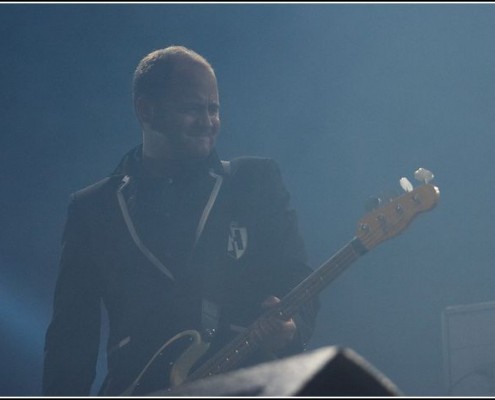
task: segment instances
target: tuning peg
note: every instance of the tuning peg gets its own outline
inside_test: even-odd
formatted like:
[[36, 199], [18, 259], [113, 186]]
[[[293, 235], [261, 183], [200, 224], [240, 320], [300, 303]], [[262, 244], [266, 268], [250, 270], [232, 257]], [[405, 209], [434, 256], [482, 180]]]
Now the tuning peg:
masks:
[[423, 168], [420, 168], [414, 172], [414, 175], [415, 179], [426, 184], [433, 180], [434, 176], [432, 172], [428, 170]]
[[405, 177], [402, 177], [399, 181], [400, 185], [405, 192], [410, 192], [413, 190], [413, 186], [409, 180]]

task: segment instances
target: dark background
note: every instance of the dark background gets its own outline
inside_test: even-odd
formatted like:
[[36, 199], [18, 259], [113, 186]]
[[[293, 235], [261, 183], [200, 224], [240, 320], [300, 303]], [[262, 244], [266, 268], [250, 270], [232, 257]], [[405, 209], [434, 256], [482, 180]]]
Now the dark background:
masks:
[[408, 396], [435, 396], [445, 394], [441, 315], [447, 306], [495, 301], [494, 185], [493, 166], [495, 115], [495, 4], [411, 4], [52, 4], [4, 4], [0, 6], [0, 172], [2, 187], [0, 199], [0, 395], [40, 395], [43, 338], [51, 315], [52, 294], [58, 267], [59, 245], [70, 193], [111, 173], [122, 154], [141, 140], [131, 103], [131, 81], [134, 68], [147, 52], [173, 44], [187, 45], [205, 56], [217, 70], [222, 106], [222, 134], [217, 148], [224, 159], [246, 154], [273, 157], [279, 162], [305, 237], [312, 266], [316, 267], [352, 238], [368, 197], [400, 188], [398, 182], [403, 175], [415, 183], [413, 173], [419, 166], [433, 171], [442, 196], [436, 209], [418, 217], [403, 234], [382, 244], [352, 266], [322, 293], [322, 307], [311, 348], [337, 344], [349, 346], [392, 380]]

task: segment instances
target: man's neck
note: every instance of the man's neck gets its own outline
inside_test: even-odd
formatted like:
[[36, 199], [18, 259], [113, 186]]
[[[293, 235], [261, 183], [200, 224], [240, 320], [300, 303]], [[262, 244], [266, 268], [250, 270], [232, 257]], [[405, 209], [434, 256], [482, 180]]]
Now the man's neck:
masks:
[[171, 177], [179, 175], [183, 173], [191, 172], [207, 162], [207, 158], [203, 159], [179, 159], [160, 157], [150, 157], [143, 152], [142, 162], [145, 173], [153, 177], [158, 178]]

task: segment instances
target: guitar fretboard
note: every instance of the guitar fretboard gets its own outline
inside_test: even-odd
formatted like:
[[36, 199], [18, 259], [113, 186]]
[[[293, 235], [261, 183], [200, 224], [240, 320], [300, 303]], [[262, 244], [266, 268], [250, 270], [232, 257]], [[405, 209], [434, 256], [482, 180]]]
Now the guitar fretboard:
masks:
[[[358, 237], [354, 239], [346, 245], [286, 295], [277, 306], [263, 314], [260, 318], [265, 318], [272, 315], [277, 315], [285, 319], [292, 317], [298, 310], [300, 306], [309, 301], [342, 273], [349, 266], [367, 251]], [[253, 332], [254, 322], [245, 332], [241, 333], [195, 371], [189, 375], [187, 380], [190, 381], [227, 372], [235, 368], [261, 347], [261, 340]]]

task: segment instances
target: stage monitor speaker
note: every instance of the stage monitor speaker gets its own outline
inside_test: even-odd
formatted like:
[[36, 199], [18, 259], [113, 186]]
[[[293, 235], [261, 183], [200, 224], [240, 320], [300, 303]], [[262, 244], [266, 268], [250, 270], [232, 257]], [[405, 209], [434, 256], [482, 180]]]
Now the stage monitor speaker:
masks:
[[350, 348], [336, 346], [327, 346], [322, 348], [297, 355], [210, 377], [179, 386], [169, 391], [159, 391], [148, 394], [150, 396], [296, 396], [402, 396], [401, 392], [390, 380]]
[[447, 396], [488, 396], [493, 397], [495, 393], [495, 301], [451, 306], [445, 309], [442, 314], [443, 352]]

